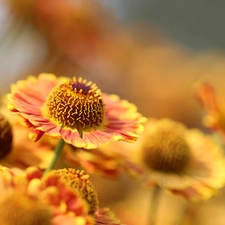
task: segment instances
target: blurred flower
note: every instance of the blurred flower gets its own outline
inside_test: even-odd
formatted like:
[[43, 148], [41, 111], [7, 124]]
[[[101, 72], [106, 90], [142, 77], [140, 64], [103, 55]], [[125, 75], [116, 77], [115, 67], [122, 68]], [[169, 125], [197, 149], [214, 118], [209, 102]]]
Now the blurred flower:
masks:
[[200, 84], [196, 87], [196, 91], [195, 96], [205, 111], [205, 114], [203, 118], [203, 122], [205, 126], [213, 130], [221, 133], [225, 136], [225, 105], [223, 101], [217, 98], [215, 91], [211, 84], [206, 82]]
[[75, 146], [90, 149], [105, 143], [120, 140], [128, 142], [133, 142], [137, 140], [138, 135], [143, 129], [142, 123], [145, 122], [145, 118], [140, 115], [137, 111], [136, 106], [124, 100], [120, 100], [118, 96], [112, 95], [102, 94], [96, 85], [81, 78], [77, 79], [75, 78], [71, 79], [66, 77], [60, 77], [56, 78], [53, 74], [41, 74], [37, 77], [30, 76], [27, 80], [20, 81], [11, 87], [11, 93], [8, 97], [10, 102], [9, 109], [20, 117], [20, 122], [30, 128], [29, 138], [34, 141], [38, 141], [45, 132], [48, 136], [58, 137], [62, 137], [66, 142]]
[[95, 214], [95, 225], [122, 225], [119, 219], [115, 218], [115, 217], [114, 213], [107, 208], [101, 208], [103, 209], [99, 209]]
[[[188, 200], [196, 200], [207, 199], [216, 193], [217, 189], [221, 188], [225, 183], [225, 160], [221, 149], [212, 136], [203, 134], [200, 130], [194, 129], [188, 129], [183, 124], [167, 119], [158, 120], [149, 118], [148, 122], [145, 125], [145, 130], [140, 136], [137, 142], [130, 144], [123, 143], [118, 149], [126, 154], [126, 158], [130, 158], [131, 163], [139, 167], [139, 174], [136, 169], [133, 174], [144, 180], [147, 186], [160, 186], [184, 197]], [[131, 166], [130, 168], [131, 172], [133, 169]]]
[[[112, 179], [117, 178], [121, 173], [126, 171], [131, 174], [137, 174], [141, 171], [138, 165], [130, 161], [130, 157], [128, 156], [127, 151], [121, 151], [121, 148], [125, 147], [126, 148], [130, 148], [130, 144], [119, 142], [107, 143], [109, 144], [102, 145], [95, 149], [91, 151], [79, 148], [68, 148], [63, 152], [64, 156], [64, 161], [71, 166], [76, 166], [80, 167], [86, 171], [87, 173], [101, 176]], [[125, 146], [122, 145], [125, 144]]]
[[216, 141], [211, 137], [213, 136], [203, 134], [200, 130], [194, 129], [188, 129], [183, 124], [167, 119], [158, 120], [150, 119], [147, 125], [146, 123], [146, 131], [143, 135], [139, 143], [140, 144], [138, 153], [140, 162], [143, 164], [147, 177], [147, 185], [159, 185], [170, 190], [176, 194], [180, 194], [189, 200], [208, 199], [220, 188], [225, 184], [225, 161], [222, 150]]
[[[121, 169], [121, 165], [122, 161], [120, 157], [109, 149], [107, 144], [108, 147], [104, 146], [103, 148], [99, 147], [98, 148], [91, 151], [83, 149], [74, 148], [74, 149], [70, 148], [63, 152], [64, 156], [64, 160], [70, 165], [73, 166], [79, 166], [89, 173], [90, 174], [97, 174], [101, 176], [104, 176], [108, 178], [113, 178], [117, 177], [120, 173]], [[103, 151], [100, 150], [103, 149]]]
[[51, 0], [46, 1], [42, 0], [11, 0], [6, 2], [8, 3], [11, 9], [11, 13], [17, 20], [21, 20], [43, 36], [48, 41], [49, 55], [53, 57], [56, 55], [66, 56], [67, 61], [69, 59], [89, 71], [98, 70], [98, 72], [103, 69], [105, 73], [107, 71], [102, 68], [104, 67], [108, 68], [112, 64], [123, 64], [123, 61], [127, 62], [130, 55], [133, 43], [130, 41], [130, 37], [125, 33], [115, 21], [111, 13], [96, 1], [90, 0], [77, 1]]
[[5, 108], [1, 106], [0, 113], [0, 157], [0, 165], [10, 167], [16, 167], [24, 169], [30, 166], [37, 166], [43, 169], [47, 168], [53, 156], [53, 150], [54, 146], [52, 141], [45, 137], [39, 142], [35, 143], [29, 140], [28, 135], [28, 129], [21, 125], [15, 117], [11, 115], [9, 111]]
[[[27, 225], [31, 224], [56, 225], [62, 224], [81, 225], [92, 225], [96, 224], [109, 225], [121, 225], [121, 223], [115, 218], [113, 214], [107, 213], [107, 210], [101, 209], [91, 212], [92, 202], [88, 202], [89, 197], [93, 198], [93, 189], [88, 182], [88, 175], [84, 175], [81, 171], [76, 171], [72, 169], [57, 171], [52, 171], [43, 178], [41, 178], [42, 174], [41, 171], [33, 167], [29, 167], [25, 172], [24, 176], [19, 176], [14, 174], [9, 170], [4, 168], [0, 170], [0, 211], [1, 215], [0, 220], [1, 224], [8, 225], [20, 224]], [[91, 187], [92, 192], [86, 192]], [[68, 176], [72, 179], [73, 180], [68, 180]]]
[[0, 155], [0, 159], [3, 158], [8, 155], [12, 147], [12, 139], [13, 139], [11, 126], [5, 117], [1, 114], [0, 115], [0, 138], [1, 148]]

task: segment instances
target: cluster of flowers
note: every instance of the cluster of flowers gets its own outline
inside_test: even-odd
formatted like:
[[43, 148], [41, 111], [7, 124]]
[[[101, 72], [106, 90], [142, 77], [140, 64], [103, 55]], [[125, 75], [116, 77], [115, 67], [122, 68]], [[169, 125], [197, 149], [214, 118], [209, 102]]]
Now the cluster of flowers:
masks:
[[[108, 208], [99, 208], [97, 193], [89, 179], [89, 175], [85, 175], [83, 171], [74, 169], [81, 166], [88, 174], [99, 174], [107, 178], [117, 177], [121, 172], [125, 171], [150, 187], [162, 187], [191, 201], [208, 199], [216, 193], [225, 183], [225, 160], [221, 143], [210, 134], [205, 134], [197, 129], [188, 129], [185, 125], [167, 118], [159, 119], [143, 117], [137, 110], [136, 106], [125, 100], [121, 100], [118, 96], [105, 94], [93, 83], [81, 78], [57, 77], [52, 74], [42, 74], [36, 77], [30, 75], [26, 80], [22, 80], [11, 86], [11, 92], [7, 97], [8, 109], [12, 112], [11, 116], [3, 104], [1, 108], [0, 121], [0, 142], [1, 146], [0, 157], [0, 215], [0, 223], [9, 225], [20, 224], [28, 225], [32, 224], [103, 225], [118, 225], [122, 224]], [[223, 114], [217, 102], [213, 91], [210, 85], [203, 84], [197, 91], [197, 97], [207, 110], [205, 124], [220, 134], [224, 134]], [[71, 166], [65, 169], [55, 168], [55, 163], [60, 156]]]

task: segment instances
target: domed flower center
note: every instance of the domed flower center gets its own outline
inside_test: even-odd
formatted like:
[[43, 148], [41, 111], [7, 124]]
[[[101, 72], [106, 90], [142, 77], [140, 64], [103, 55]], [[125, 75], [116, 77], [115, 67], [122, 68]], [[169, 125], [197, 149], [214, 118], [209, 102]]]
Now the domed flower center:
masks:
[[1, 113], [0, 115], [0, 147], [1, 145], [0, 152], [0, 159], [4, 158], [5, 156], [9, 154], [12, 148], [12, 142], [13, 138], [11, 126], [4, 116]]
[[52, 91], [47, 101], [47, 106], [48, 114], [61, 125], [68, 127], [72, 129], [77, 129], [82, 139], [83, 131], [87, 131], [94, 130], [102, 123], [104, 116], [104, 104], [102, 99], [102, 95], [100, 90], [94, 83], [85, 81], [81, 78], [77, 79], [74, 77], [72, 81], [55, 87]]
[[181, 137], [177, 134], [173, 132], [157, 132], [150, 136], [143, 147], [143, 155], [142, 153], [143, 160], [146, 166], [150, 168], [160, 172], [171, 173], [181, 173], [185, 170], [189, 163], [191, 158], [191, 154], [188, 143]]
[[77, 191], [81, 196], [88, 204], [89, 208], [89, 214], [93, 215], [96, 211], [98, 208], [99, 203], [97, 193], [94, 187], [90, 181], [89, 179], [89, 175], [85, 175], [84, 176], [83, 171], [76, 170], [71, 168], [69, 169], [59, 169], [52, 172], [54, 172], [58, 174], [67, 184], [69, 186], [73, 189]]

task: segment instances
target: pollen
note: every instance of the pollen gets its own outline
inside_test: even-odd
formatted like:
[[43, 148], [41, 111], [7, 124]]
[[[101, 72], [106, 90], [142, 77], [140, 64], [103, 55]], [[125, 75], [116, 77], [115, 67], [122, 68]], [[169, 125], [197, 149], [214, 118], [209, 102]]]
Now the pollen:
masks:
[[184, 172], [190, 162], [191, 158], [191, 152], [188, 144], [184, 138], [180, 136], [176, 133], [172, 131], [159, 131], [161, 132], [156, 132], [149, 136], [145, 143], [143, 147], [142, 158], [145, 165], [151, 169], [161, 172], [170, 173], [175, 173], [179, 174]]
[[100, 126], [104, 118], [104, 104], [102, 98], [102, 94], [99, 88], [93, 83], [81, 78], [73, 78], [73, 80], [55, 87], [50, 94], [46, 105], [48, 114], [51, 118], [55, 120], [64, 127], [68, 127], [72, 129], [77, 129], [82, 139], [83, 131], [95, 130], [96, 128]]
[[11, 126], [5, 117], [1, 114], [0, 115], [0, 147], [1, 145], [0, 152], [0, 159], [1, 159], [8, 155], [10, 152], [12, 148], [12, 142], [13, 138]]
[[53, 171], [53, 173], [57, 173], [66, 184], [79, 193], [83, 199], [87, 202], [89, 209], [89, 214], [93, 215], [98, 208], [98, 204], [99, 204], [97, 193], [93, 185], [90, 181], [89, 179], [89, 175], [85, 175], [83, 172], [83, 171], [72, 169], [74, 168], [70, 168], [68, 169], [60, 169]]

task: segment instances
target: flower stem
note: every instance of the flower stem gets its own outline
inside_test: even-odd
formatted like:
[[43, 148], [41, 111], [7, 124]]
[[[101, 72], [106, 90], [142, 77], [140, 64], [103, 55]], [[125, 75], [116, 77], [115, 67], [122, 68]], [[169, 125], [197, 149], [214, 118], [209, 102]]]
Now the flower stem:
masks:
[[43, 175], [45, 176], [49, 171], [53, 169], [62, 152], [63, 148], [65, 144], [64, 140], [61, 138], [58, 143], [55, 149], [55, 152], [51, 162], [48, 167], [45, 171]]
[[149, 217], [149, 221], [150, 221], [149, 225], [156, 225], [156, 214], [158, 207], [159, 200], [160, 194], [162, 190], [162, 188], [158, 186], [157, 185], [153, 191], [152, 200], [151, 199], [152, 204], [151, 205], [151, 209]]

